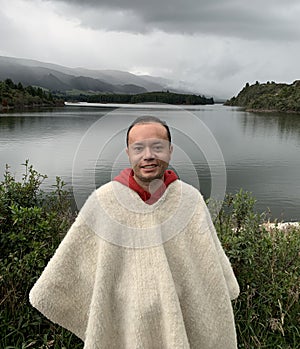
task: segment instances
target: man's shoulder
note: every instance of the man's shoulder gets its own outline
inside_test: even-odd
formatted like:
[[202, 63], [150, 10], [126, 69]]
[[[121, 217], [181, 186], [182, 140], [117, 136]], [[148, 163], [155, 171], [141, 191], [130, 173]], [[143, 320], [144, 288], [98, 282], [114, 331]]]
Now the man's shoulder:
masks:
[[88, 196], [82, 208], [90, 207], [88, 208], [90, 209], [94, 206], [92, 205], [98, 206], [94, 204], [100, 202], [98, 201], [104, 198], [109, 198], [113, 193], [113, 191], [112, 182], [108, 182], [97, 188], [92, 191]]
[[91, 192], [89, 196], [87, 198], [79, 213], [79, 216], [84, 217], [89, 217], [95, 215], [99, 216], [99, 212], [103, 211], [105, 205], [103, 204], [112, 202], [113, 200], [115, 191], [113, 187], [113, 183], [111, 182], [107, 182], [109, 183], [104, 184]]
[[174, 200], [179, 200], [185, 203], [184, 205], [188, 206], [192, 206], [199, 205], [199, 203], [201, 207], [205, 205], [205, 201], [200, 191], [196, 188], [190, 184], [178, 179], [169, 185], [168, 189], [169, 191], [169, 197], [171, 197], [171, 202], [173, 197]]
[[106, 183], [94, 190], [94, 191], [91, 195], [95, 196], [96, 197], [102, 201], [110, 201], [119, 197], [121, 194], [128, 195], [128, 193], [132, 192], [132, 189], [131, 189], [127, 186], [117, 181], [113, 180], [111, 181]]
[[113, 187], [114, 183], [116, 183], [115, 181], [112, 181], [108, 182], [102, 185], [96, 189], [95, 190], [95, 194], [98, 195], [104, 195], [108, 194], [113, 191]]
[[170, 184], [171, 189], [173, 187], [181, 190], [182, 193], [197, 195], [198, 195], [202, 196], [199, 190], [190, 184], [187, 183], [179, 179], [177, 179], [177, 180]]

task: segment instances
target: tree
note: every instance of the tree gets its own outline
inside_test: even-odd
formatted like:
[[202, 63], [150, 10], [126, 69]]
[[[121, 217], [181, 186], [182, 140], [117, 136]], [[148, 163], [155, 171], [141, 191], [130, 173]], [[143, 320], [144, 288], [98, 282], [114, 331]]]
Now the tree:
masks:
[[24, 88], [21, 82], [19, 82], [17, 86], [17, 89], [21, 91], [24, 91]]
[[16, 88], [16, 86], [10, 78], [7, 78], [5, 81], [5, 83], [9, 88], [14, 89]]

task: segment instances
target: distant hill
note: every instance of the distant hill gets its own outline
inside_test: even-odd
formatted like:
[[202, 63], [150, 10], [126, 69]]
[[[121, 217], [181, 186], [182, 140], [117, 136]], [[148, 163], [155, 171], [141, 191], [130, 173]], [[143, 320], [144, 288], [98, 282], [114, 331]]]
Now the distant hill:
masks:
[[37, 86], [51, 91], [70, 92], [74, 90], [93, 93], [121, 93], [133, 94], [157, 91], [167, 91], [184, 93], [186, 91], [181, 91], [177, 89], [171, 88], [172, 82], [166, 79], [150, 76], [139, 76], [128, 72], [113, 70], [93, 70], [82, 68], [70, 68], [55, 64], [26, 59], [0, 56], [0, 80], [4, 80], [8, 78], [16, 82], [20, 82], [25, 86]]
[[225, 105], [232, 106], [238, 106], [243, 107], [247, 110], [252, 111], [268, 111], [291, 112], [300, 113], [300, 80], [295, 80], [292, 84], [278, 83], [273, 82], [261, 83], [257, 82], [252, 85], [246, 84], [244, 88], [240, 91], [238, 95], [225, 102]]

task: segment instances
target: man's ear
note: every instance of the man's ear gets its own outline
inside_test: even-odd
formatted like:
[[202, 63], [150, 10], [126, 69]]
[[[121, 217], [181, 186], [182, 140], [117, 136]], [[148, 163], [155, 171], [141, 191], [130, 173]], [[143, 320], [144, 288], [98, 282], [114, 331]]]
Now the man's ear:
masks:
[[129, 157], [129, 151], [127, 146], [126, 151], [126, 152]]
[[173, 152], [173, 145], [171, 143], [170, 148], [170, 154], [174, 153]]

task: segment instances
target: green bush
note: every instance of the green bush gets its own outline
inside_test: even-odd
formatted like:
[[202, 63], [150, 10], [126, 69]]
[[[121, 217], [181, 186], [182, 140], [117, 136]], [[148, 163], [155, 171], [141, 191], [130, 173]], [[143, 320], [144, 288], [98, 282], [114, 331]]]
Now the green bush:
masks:
[[234, 196], [228, 195], [221, 211], [215, 224], [220, 238], [228, 256], [231, 261], [241, 289], [240, 297], [233, 302], [238, 338], [239, 348], [252, 349], [252, 348], [293, 349], [300, 348], [300, 305], [299, 301], [300, 289], [300, 229], [292, 228], [288, 230], [269, 229], [264, 225], [265, 215], [260, 215], [254, 212], [255, 201], [249, 193], [241, 191]]
[[58, 326], [54, 325], [47, 320], [29, 304], [28, 295], [31, 288], [39, 276], [74, 219], [70, 208], [69, 193], [63, 188], [64, 184], [58, 177], [54, 190], [48, 194], [44, 193], [40, 187], [46, 177], [36, 172], [26, 161], [25, 166], [25, 173], [21, 181], [17, 182], [7, 166], [3, 181], [0, 184], [0, 297], [1, 310], [0, 315], [0, 348], [82, 348], [82, 342], [67, 331]]
[[[64, 188], [64, 183], [58, 178], [53, 191], [47, 194], [41, 190], [41, 185], [46, 177], [37, 173], [26, 161], [25, 166], [25, 173], [21, 181], [17, 182], [7, 167], [3, 180], [0, 184], [0, 302], [0, 348], [53, 348], [57, 349], [66, 348], [78, 349], [83, 347], [83, 343], [68, 331], [50, 322], [31, 306], [28, 301], [28, 292], [41, 273], [74, 219], [70, 206], [69, 194]], [[238, 194], [227, 196], [222, 209], [215, 222], [216, 229], [227, 254], [231, 261], [240, 285], [241, 294], [233, 303], [239, 345], [239, 349], [261, 348], [294, 349], [299, 348], [300, 328], [300, 305], [299, 301], [300, 287], [300, 229], [293, 228], [288, 231], [273, 229], [269, 231], [264, 227], [265, 216], [257, 214], [254, 209], [255, 201], [250, 194], [241, 190]]]

